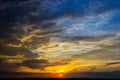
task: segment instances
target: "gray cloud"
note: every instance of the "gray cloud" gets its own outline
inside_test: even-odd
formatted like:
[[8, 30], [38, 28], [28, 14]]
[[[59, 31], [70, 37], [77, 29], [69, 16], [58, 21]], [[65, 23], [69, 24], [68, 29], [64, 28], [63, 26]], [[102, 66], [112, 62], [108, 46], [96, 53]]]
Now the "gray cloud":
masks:
[[106, 66], [118, 64], [120, 64], [120, 62], [110, 62], [106, 64]]
[[21, 63], [17, 63], [19, 64], [17, 65], [24, 66], [34, 69], [44, 69], [45, 68], [47, 64], [48, 64], [50, 63], [46, 60], [37, 60], [33, 59], [35, 60], [26, 60]]
[[23, 67], [23, 66], [33, 69], [39, 69], [43, 70], [47, 65], [48, 67], [49, 62], [46, 60], [35, 60], [37, 59], [25, 60], [24, 61], [17, 63], [19, 62], [15, 63], [11, 63], [7, 61], [9, 60], [5, 59], [1, 59], [0, 62], [0, 71], [4, 71], [2, 72], [6, 71], [15, 72], [19, 67]]
[[3, 59], [1, 60], [0, 61], [0, 71], [2, 72], [3, 70], [3, 72], [7, 71], [14, 72], [19, 66], [14, 63], [10, 63], [6, 60], [8, 59]]
[[120, 77], [119, 73], [120, 73], [119, 69], [118, 71], [102, 72], [77, 72], [73, 73], [69, 73], [64, 77], [75, 78], [110, 78], [119, 79]]
[[112, 45], [107, 45], [105, 46], [101, 45], [102, 48], [97, 50], [90, 51], [86, 53], [77, 55], [74, 55], [74, 57], [82, 57], [88, 59], [103, 59], [107, 60], [105, 59], [112, 60], [120, 60], [119, 55], [120, 57], [119, 51], [120, 53], [119, 47], [120, 49], [119, 43], [116, 43]]

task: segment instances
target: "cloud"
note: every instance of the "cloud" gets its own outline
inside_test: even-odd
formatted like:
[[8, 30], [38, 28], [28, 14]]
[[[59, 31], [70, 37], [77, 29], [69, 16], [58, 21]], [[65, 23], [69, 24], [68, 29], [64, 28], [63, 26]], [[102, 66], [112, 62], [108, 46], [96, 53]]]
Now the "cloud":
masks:
[[22, 72], [14, 72], [6, 71], [2, 71], [1, 70], [0, 75], [1, 73], [0, 78], [27, 78], [25, 77], [30, 78], [50, 78], [50, 76], [51, 78], [50, 73], [36, 73]]
[[106, 64], [106, 66], [118, 64], [120, 64], [120, 62], [110, 62]]
[[17, 70], [18, 67], [19, 69], [19, 66], [14, 63], [10, 63], [7, 59], [1, 59], [0, 62], [0, 69], [1, 73], [3, 70], [3, 72], [8, 71], [13, 72]]
[[42, 2], [38, 0], [33, 1], [33, 0], [20, 1], [8, 1], [4, 0], [6, 1], [1, 1], [1, 5], [0, 10], [3, 10], [7, 8], [14, 7], [22, 7], [26, 5], [35, 3], [36, 2]]
[[105, 35], [110, 34], [109, 31], [108, 31], [103, 30], [99, 29], [105, 26], [109, 26], [108, 27], [110, 26], [109, 23], [111, 19], [115, 16], [116, 11], [110, 11], [112, 12], [102, 13], [97, 15], [89, 16], [84, 16], [83, 18], [79, 17], [75, 18], [76, 17], [72, 18], [70, 17], [60, 18], [56, 20], [55, 19], [56, 25], [61, 26], [65, 28], [66, 28], [66, 32], [63, 33], [63, 35], [74, 36], [81, 36], [79, 35], [86, 36], [93, 36], [97, 35], [97, 36], [101, 35]]
[[120, 73], [119, 69], [118, 71], [114, 71], [106, 72], [89, 72], [79, 73], [81, 72], [71, 73], [67, 74], [66, 77], [75, 78], [112, 78], [119, 79], [120, 78], [119, 75], [119, 71]]
[[46, 60], [26, 60], [24, 61], [23, 62], [18, 64], [18, 65], [23, 66], [30, 67], [28, 68], [37, 69], [35, 68], [39, 69], [43, 69], [47, 66], [44, 66], [50, 63]]
[[[110, 49], [107, 45], [106, 48], [98, 49], [100, 50], [95, 50], [88, 52], [84, 54], [76, 55], [76, 57], [79, 56], [79, 57], [83, 57], [87, 59], [92, 59], [90, 60], [95, 59], [103, 59], [108, 60], [106, 59], [111, 60], [119, 60], [118, 56], [120, 55], [118, 50], [114, 50], [117, 49], [115, 47], [113, 51], [112, 49], [111, 51], [111, 47]], [[113, 44], [112, 47], [114, 46]]]
[[75, 54], [72, 56], [71, 57], [72, 61], [71, 59], [71, 63], [73, 63], [77, 65], [78, 65], [75, 71], [76, 73], [76, 71], [81, 72], [91, 71], [92, 73], [92, 71], [99, 72], [99, 71], [101, 72], [105, 72], [110, 71], [119, 70], [120, 64], [119, 65], [120, 58], [117, 56], [120, 56], [118, 48], [119, 44], [115, 44], [113, 45], [109, 45], [105, 46], [102, 48], [97, 50], [93, 50], [82, 54]]

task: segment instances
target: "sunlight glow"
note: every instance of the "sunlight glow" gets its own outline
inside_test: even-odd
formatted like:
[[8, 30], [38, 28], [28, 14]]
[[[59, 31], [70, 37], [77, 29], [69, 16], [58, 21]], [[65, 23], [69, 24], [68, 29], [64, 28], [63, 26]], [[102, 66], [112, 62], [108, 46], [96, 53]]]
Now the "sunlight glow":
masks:
[[64, 73], [64, 70], [58, 70], [57, 73]]

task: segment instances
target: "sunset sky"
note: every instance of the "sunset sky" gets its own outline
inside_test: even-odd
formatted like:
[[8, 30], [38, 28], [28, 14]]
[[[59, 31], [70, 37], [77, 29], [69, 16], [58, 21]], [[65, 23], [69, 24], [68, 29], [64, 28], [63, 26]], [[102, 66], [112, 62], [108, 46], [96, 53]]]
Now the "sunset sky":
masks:
[[120, 0], [0, 0], [0, 77], [13, 77], [11, 78], [20, 77], [25, 77], [52, 78], [109, 78], [120, 78]]

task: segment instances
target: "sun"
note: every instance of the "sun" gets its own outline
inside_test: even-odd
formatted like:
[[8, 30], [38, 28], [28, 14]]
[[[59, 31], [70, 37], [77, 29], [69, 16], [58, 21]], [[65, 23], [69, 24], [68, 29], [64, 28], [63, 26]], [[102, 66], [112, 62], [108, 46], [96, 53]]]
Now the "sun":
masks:
[[64, 70], [59, 70], [56, 72], [60, 73], [64, 73]]
[[64, 74], [64, 70], [60, 69], [62, 70], [57, 70], [56, 72], [52, 74], [52, 77], [57, 78], [64, 78], [65, 72]]
[[64, 78], [64, 70], [58, 70], [57, 73], [57, 78]]

